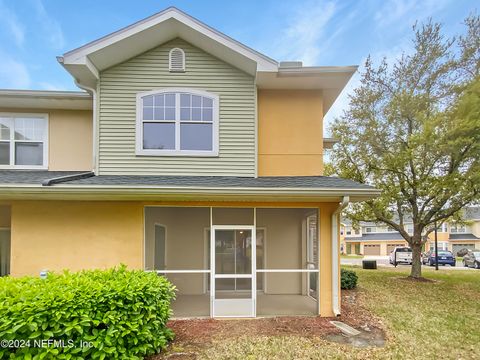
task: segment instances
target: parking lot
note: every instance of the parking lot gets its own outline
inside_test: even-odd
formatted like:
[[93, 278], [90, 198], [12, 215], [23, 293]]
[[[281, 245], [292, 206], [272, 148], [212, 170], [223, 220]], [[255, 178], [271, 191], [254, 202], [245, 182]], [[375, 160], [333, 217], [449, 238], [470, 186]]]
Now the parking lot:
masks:
[[[362, 258], [355, 258], [341, 257], [341, 265], [351, 265], [362, 266], [362, 260], [377, 260], [377, 266], [388, 267], [395, 267], [389, 263], [389, 256], [365, 256]], [[462, 262], [457, 260], [455, 267], [447, 265], [443, 266], [439, 264], [439, 270], [476, 270], [472, 268], [467, 268], [463, 266]], [[397, 267], [408, 267], [411, 265], [403, 264], [398, 264]], [[427, 264], [423, 266], [429, 267]]]

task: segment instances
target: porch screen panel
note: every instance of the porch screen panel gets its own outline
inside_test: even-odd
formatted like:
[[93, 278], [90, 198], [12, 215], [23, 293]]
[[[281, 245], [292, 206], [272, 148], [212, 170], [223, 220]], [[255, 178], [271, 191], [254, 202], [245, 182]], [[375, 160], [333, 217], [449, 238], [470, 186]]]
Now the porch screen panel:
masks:
[[212, 225], [254, 225], [254, 208], [221, 208], [213, 207], [212, 210]]
[[166, 236], [166, 232], [165, 227], [160, 225], [155, 225], [155, 235], [154, 258], [154, 270], [165, 270], [165, 252]]
[[257, 295], [257, 315], [314, 315], [318, 313], [317, 289], [318, 275], [318, 210], [314, 208], [257, 208], [256, 213], [257, 217], [256, 221], [257, 229], [261, 228], [265, 229], [264, 247], [263, 251], [265, 258], [263, 264], [257, 261], [257, 282], [261, 277], [263, 284], [263, 291]]
[[10, 274], [10, 230], [0, 230], [0, 276], [5, 276]]

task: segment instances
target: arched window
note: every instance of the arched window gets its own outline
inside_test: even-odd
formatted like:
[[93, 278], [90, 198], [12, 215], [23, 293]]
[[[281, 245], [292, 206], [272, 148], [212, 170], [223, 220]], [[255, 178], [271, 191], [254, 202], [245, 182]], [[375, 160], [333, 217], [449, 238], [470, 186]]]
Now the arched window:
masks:
[[172, 72], [185, 72], [185, 53], [182, 49], [178, 48], [174, 48], [170, 50], [169, 55], [169, 71]]
[[157, 156], [166, 155], [207, 156], [218, 156], [218, 129], [219, 99], [217, 95], [203, 91], [188, 89], [169, 88], [137, 94], [137, 154]]

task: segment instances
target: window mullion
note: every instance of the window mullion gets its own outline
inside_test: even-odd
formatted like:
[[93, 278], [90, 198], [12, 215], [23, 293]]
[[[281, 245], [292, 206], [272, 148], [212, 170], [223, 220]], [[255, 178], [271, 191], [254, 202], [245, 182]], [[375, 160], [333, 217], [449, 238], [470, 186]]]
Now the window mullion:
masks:
[[176, 93], [175, 94], [175, 149], [176, 151], [180, 151], [180, 93], [178, 92]]
[[15, 149], [15, 121], [14, 117], [11, 117], [10, 120], [10, 164], [11, 166], [15, 165], [15, 160], [14, 162], [15, 157], [14, 153]]

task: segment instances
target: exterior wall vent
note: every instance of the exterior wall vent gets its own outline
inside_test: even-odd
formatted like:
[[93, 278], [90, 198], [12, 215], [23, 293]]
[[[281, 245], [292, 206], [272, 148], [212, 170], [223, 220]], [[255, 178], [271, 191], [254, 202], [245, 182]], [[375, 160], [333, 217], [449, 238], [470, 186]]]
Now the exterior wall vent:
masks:
[[185, 72], [185, 53], [182, 49], [178, 48], [174, 48], [170, 50], [169, 57], [169, 71], [172, 72]]

